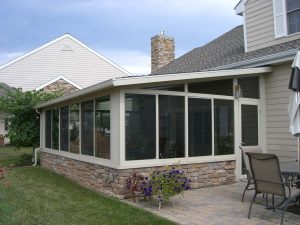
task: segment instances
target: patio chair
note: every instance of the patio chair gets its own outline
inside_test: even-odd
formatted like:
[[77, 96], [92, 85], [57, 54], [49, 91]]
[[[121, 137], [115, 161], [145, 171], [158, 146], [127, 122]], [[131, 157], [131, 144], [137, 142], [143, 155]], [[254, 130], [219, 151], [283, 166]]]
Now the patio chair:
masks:
[[247, 178], [247, 184], [243, 192], [242, 197], [242, 202], [244, 202], [244, 199], [246, 191], [253, 190], [254, 190], [254, 183], [251, 172], [251, 168], [250, 168], [248, 156], [246, 154], [247, 152], [262, 153], [262, 149], [259, 147], [255, 146], [243, 146], [245, 147], [239, 146], [240, 149], [242, 154], [242, 162], [244, 166], [244, 168], [242, 168], [243, 172], [246, 174]]
[[[273, 196], [272, 201], [273, 205], [272, 210], [278, 209], [282, 210], [281, 225], [283, 224], [285, 212], [288, 206], [300, 196], [299, 190], [295, 195], [291, 195], [291, 191], [290, 187], [285, 184], [282, 177], [280, 167], [279, 161], [277, 156], [273, 154], [255, 153], [248, 152], [246, 153], [248, 157], [255, 189], [255, 192], [249, 209], [248, 218], [250, 217], [252, 206], [255, 200], [258, 193], [272, 194]], [[276, 206], [274, 204], [274, 195], [277, 196], [282, 197], [282, 201]], [[288, 187], [288, 195], [286, 190]]]

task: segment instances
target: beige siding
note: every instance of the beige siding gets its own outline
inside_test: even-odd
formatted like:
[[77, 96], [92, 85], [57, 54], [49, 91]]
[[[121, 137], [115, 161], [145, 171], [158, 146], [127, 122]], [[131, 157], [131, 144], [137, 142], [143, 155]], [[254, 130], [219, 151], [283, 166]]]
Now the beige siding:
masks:
[[246, 4], [245, 10], [246, 22], [246, 29], [247, 43], [248, 51], [252, 51], [274, 45], [293, 40], [300, 38], [300, 34], [292, 35], [285, 37], [275, 39], [274, 27], [273, 12], [273, 0], [248, 0]]
[[[87, 87], [114, 77], [127, 76], [126, 74], [106, 61], [102, 59], [79, 44], [68, 37], [62, 39], [6, 67], [0, 70], [0, 81], [14, 87], [21, 87], [25, 90], [32, 90], [56, 78], [61, 75], [74, 82], [83, 88]], [[72, 51], [62, 51], [62, 48], [66, 45], [71, 46]]]
[[267, 151], [270, 153], [274, 153], [278, 155], [282, 161], [289, 161], [297, 159], [297, 139], [289, 133], [289, 123], [288, 110], [289, 98], [292, 92], [288, 90], [288, 86], [289, 78], [291, 72], [290, 63], [288, 64], [274, 66], [274, 72], [270, 74], [266, 75], [266, 107], [267, 145]]

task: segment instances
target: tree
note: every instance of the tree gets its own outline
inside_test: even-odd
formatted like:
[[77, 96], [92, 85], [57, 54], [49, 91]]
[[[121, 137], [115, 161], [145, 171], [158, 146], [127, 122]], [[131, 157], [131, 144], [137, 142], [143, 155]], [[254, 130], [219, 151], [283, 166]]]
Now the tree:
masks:
[[16, 147], [27, 146], [39, 146], [40, 126], [40, 117], [38, 113], [34, 107], [39, 104], [57, 97], [61, 95], [61, 92], [52, 93], [48, 93], [41, 91], [28, 91], [24, 92], [20, 89], [15, 89], [13, 90], [7, 90], [6, 95], [0, 97], [0, 111], [8, 114], [10, 123], [8, 132], [6, 136], [10, 139], [10, 143]]

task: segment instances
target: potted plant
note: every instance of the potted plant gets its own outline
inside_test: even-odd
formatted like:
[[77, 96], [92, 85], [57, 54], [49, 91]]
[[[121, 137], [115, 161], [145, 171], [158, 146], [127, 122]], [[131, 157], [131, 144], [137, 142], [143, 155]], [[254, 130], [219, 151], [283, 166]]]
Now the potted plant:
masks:
[[158, 170], [154, 170], [149, 176], [144, 178], [146, 179], [142, 182], [142, 190], [145, 196], [155, 196], [158, 201], [159, 205], [159, 209], [160, 211], [162, 201], [166, 201], [173, 200], [173, 207], [174, 205], [174, 197], [184, 193], [183, 191], [190, 189], [190, 185], [191, 181], [187, 179], [187, 178], [183, 170], [180, 169], [173, 166], [170, 170], [168, 166], [166, 169], [162, 171]]

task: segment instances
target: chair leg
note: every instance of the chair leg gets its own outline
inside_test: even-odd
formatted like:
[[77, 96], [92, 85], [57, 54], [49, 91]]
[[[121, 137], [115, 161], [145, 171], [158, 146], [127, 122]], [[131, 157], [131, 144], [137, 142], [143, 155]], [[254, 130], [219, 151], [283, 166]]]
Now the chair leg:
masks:
[[248, 180], [248, 182], [243, 192], [242, 198], [242, 202], [244, 202], [244, 200], [245, 192], [246, 192], [250, 185], [250, 180]]
[[257, 194], [256, 191], [253, 197], [252, 202], [251, 202], [248, 214], [248, 219], [250, 219], [250, 217], [252, 206], [256, 198]]
[[275, 207], [274, 194], [272, 196], [272, 204], [273, 212], [275, 212]]
[[281, 221], [281, 225], [283, 225], [284, 218], [286, 210], [291, 200], [289, 199], [287, 199], [283, 208], [282, 212]]

